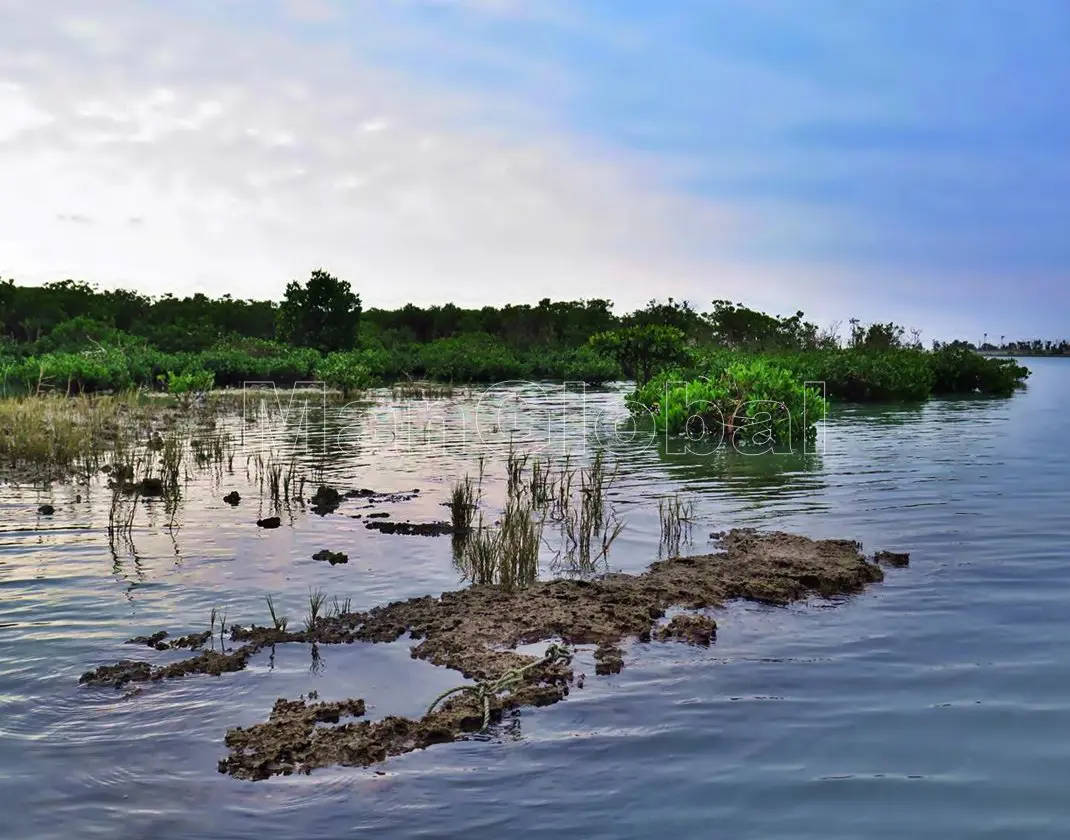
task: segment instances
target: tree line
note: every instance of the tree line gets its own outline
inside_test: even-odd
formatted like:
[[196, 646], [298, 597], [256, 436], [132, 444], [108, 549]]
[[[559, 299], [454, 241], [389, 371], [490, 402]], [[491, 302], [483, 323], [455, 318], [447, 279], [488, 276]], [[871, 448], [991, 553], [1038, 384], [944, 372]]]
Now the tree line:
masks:
[[247, 338], [315, 349], [324, 353], [351, 350], [371, 341], [389, 348], [475, 334], [490, 336], [514, 348], [538, 345], [577, 347], [587, 344], [593, 335], [622, 328], [641, 328], [654, 325], [678, 330], [689, 342], [746, 350], [827, 349], [842, 346], [873, 349], [920, 347], [920, 335], [893, 323], [864, 324], [854, 319], [842, 339], [837, 325], [821, 330], [800, 311], [786, 317], [770, 315], [727, 300], [713, 301], [710, 310], [701, 313], [688, 302], [651, 300], [645, 308], [618, 316], [610, 300], [591, 299], [463, 308], [450, 303], [424, 307], [409, 304], [397, 309], [363, 308], [360, 296], [347, 281], [318, 269], [305, 281], [288, 283], [282, 301], [234, 299], [228, 294], [214, 298], [199, 293], [181, 298], [170, 294], [153, 297], [127, 289], [103, 290], [70, 279], [38, 286], [19, 286], [12, 280], [0, 280], [0, 339], [10, 352], [20, 346], [48, 352], [64, 344], [114, 343], [125, 337], [138, 338], [163, 352], [201, 352], [232, 338]]

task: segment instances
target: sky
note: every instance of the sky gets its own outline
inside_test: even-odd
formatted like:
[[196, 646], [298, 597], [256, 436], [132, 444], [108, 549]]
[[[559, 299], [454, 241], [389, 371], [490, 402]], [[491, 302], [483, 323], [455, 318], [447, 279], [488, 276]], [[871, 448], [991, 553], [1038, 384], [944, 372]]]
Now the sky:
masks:
[[462, 306], [606, 296], [622, 313], [669, 295], [704, 308], [723, 297], [782, 315], [801, 309], [814, 321], [895, 321], [933, 338], [1063, 338], [1070, 328], [1070, 4], [1054, 0], [409, 0], [0, 0], [0, 276], [29, 284], [69, 278], [144, 291], [280, 298], [286, 283], [321, 267], [350, 281], [368, 307], [455, 302]]

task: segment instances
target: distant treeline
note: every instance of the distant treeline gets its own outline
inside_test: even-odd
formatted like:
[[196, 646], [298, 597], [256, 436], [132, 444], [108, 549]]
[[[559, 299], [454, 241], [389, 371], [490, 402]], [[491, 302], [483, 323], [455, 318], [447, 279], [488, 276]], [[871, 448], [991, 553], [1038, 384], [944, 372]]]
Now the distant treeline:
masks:
[[837, 324], [821, 330], [800, 312], [777, 317], [725, 300], [713, 301], [706, 312], [670, 298], [628, 313], [615, 314], [610, 300], [594, 299], [467, 309], [452, 305], [366, 310], [348, 282], [318, 269], [305, 282], [290, 282], [280, 302], [211, 298], [204, 295], [151, 297], [127, 290], [106, 291], [68, 280], [35, 287], [0, 280], [0, 379], [5, 392], [64, 390], [69, 393], [141, 386], [179, 391], [238, 385], [249, 380], [295, 381], [316, 377], [349, 391], [405, 377], [461, 382], [482, 382], [524, 378], [580, 380], [593, 384], [627, 378], [641, 385], [668, 370], [695, 375], [729, 364], [724, 353], [775, 360], [776, 369], [834, 383], [830, 395], [851, 399], [922, 398], [930, 393], [1008, 393], [1025, 379], [1024, 369], [981, 358], [962, 341], [923, 350], [920, 333], [890, 322], [866, 324], [852, 318], [842, 338]]

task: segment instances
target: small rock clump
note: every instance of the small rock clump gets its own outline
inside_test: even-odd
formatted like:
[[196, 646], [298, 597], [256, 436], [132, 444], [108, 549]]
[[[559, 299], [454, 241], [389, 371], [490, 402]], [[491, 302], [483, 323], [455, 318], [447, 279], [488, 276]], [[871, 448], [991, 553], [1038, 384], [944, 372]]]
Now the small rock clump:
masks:
[[888, 551], [878, 551], [874, 556], [874, 561], [883, 565], [894, 567], [904, 567], [908, 566], [910, 557], [909, 553], [900, 553]]
[[659, 641], [668, 641], [673, 640], [685, 642], [698, 646], [709, 646], [716, 638], [716, 623], [710, 616], [695, 614], [681, 614], [673, 617], [668, 624], [658, 629], [656, 637]]
[[312, 559], [318, 561], [326, 561], [331, 565], [344, 564], [348, 563], [349, 558], [346, 554], [339, 552], [334, 552], [324, 549], [313, 555]]
[[312, 512], [322, 516], [336, 511], [340, 505], [343, 498], [342, 494], [337, 490], [333, 488], [321, 485], [310, 499], [311, 508]]
[[440, 536], [454, 533], [452, 524], [445, 522], [436, 522], [422, 523], [391, 521], [377, 519], [364, 522], [367, 529], [377, 530], [385, 534], [419, 536]]
[[239, 504], [241, 500], [240, 494], [236, 491], [232, 491], [222, 498], [227, 505], [235, 506]]

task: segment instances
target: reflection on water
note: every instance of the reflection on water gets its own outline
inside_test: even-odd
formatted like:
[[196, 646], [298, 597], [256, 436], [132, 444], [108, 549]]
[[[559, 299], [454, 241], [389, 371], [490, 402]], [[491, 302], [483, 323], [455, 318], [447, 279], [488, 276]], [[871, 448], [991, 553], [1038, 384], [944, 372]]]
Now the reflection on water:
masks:
[[[162, 499], [139, 499], [132, 526], [112, 551], [106, 534], [111, 495], [101, 479], [81, 488], [0, 488], [0, 800], [5, 838], [142, 837], [562, 836], [644, 838], [669, 832], [706, 837], [713, 821], [726, 836], [816, 838], [979, 836], [1001, 825], [1008, 836], [1055, 837], [1070, 816], [1057, 772], [1070, 758], [1070, 746], [1050, 735], [1070, 725], [1070, 659], [1062, 643], [1068, 514], [1064, 437], [1070, 367], [1060, 360], [1036, 360], [1029, 390], [1009, 400], [934, 401], [921, 406], [833, 407], [818, 452], [768, 457], [683, 453], [629, 423], [621, 388], [585, 391], [533, 384], [417, 400], [386, 392], [342, 406], [300, 394], [308, 410], [255, 405], [220, 418], [214, 431], [233, 440], [233, 462], [202, 470], [193, 454], [175, 508]], [[735, 607], [719, 619], [719, 642], [707, 652], [680, 645], [635, 645], [620, 676], [594, 679], [558, 706], [523, 714], [523, 738], [451, 745], [391, 760], [382, 771], [337, 770], [250, 786], [215, 774], [225, 729], [262, 720], [276, 697], [367, 698], [370, 717], [418, 713], [438, 692], [458, 684], [457, 675], [410, 659], [406, 645], [286, 646], [262, 653], [244, 673], [151, 686], [139, 697], [79, 689], [76, 679], [88, 667], [126, 657], [164, 663], [174, 653], [124, 645], [124, 639], [162, 629], [180, 633], [208, 630], [214, 608], [231, 623], [270, 622], [266, 595], [294, 625], [305, 619], [310, 589], [351, 601], [354, 610], [462, 586], [449, 537], [392, 536], [364, 527], [371, 513], [389, 521], [441, 522], [453, 481], [486, 462], [485, 511], [497, 518], [507, 498], [509, 450], [587, 465], [600, 446], [621, 472], [605, 497], [624, 526], [609, 550], [606, 567], [636, 571], [657, 558], [662, 534], [659, 500], [694, 502], [691, 551], [707, 551], [709, 532], [740, 525], [783, 528], [912, 553], [912, 565], [873, 591], [832, 609]], [[345, 498], [334, 513], [315, 514], [307, 501], [320, 479], [342, 490], [368, 488], [387, 496]], [[350, 562], [333, 566], [312, 558], [323, 549], [346, 552]], [[277, 509], [283, 522], [276, 530], [255, 524]], [[45, 501], [57, 508], [50, 518], [36, 512]], [[273, 502], [271, 468], [282, 469]], [[594, 674], [589, 651], [576, 664]], [[550, 574], [548, 549], [538, 573]]]

